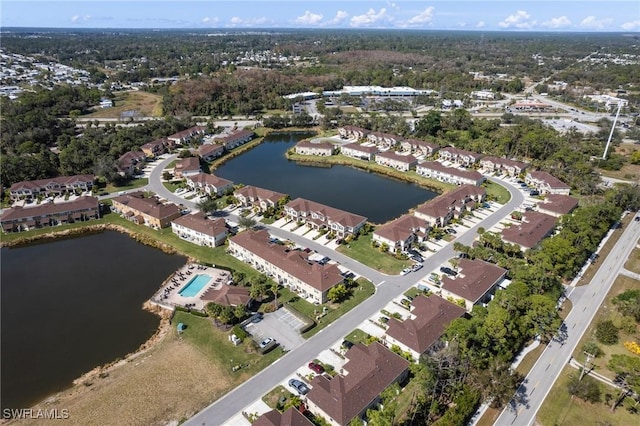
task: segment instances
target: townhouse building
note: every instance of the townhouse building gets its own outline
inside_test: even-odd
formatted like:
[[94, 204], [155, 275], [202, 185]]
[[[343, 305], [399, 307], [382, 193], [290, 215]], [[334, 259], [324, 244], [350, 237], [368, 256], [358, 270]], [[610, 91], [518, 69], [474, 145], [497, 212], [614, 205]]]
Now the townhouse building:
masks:
[[542, 194], [546, 194], [548, 193], [569, 195], [571, 187], [563, 182], [561, 180], [546, 172], [540, 171], [532, 171], [526, 174], [525, 181], [526, 184], [535, 188]]
[[119, 175], [126, 177], [131, 177], [136, 175], [141, 172], [141, 168], [144, 164], [147, 158], [146, 154], [142, 151], [128, 151], [118, 158], [116, 162], [116, 167]]
[[439, 158], [445, 161], [448, 161], [461, 166], [468, 167], [478, 162], [481, 157], [481, 155], [477, 153], [452, 147], [441, 148], [438, 152]]
[[443, 298], [451, 298], [455, 300], [463, 300], [467, 311], [471, 312], [474, 305], [488, 303], [492, 297], [500, 283], [504, 280], [507, 270], [485, 261], [477, 259], [464, 259], [458, 259], [458, 275], [454, 277], [446, 275], [442, 278], [441, 286], [439, 289], [436, 285], [428, 284], [433, 287], [433, 290]]
[[307, 404], [310, 411], [328, 421], [331, 426], [344, 426], [357, 417], [362, 418], [368, 409], [374, 407], [379, 401], [380, 394], [392, 384], [401, 382], [407, 377], [409, 362], [388, 349], [377, 341], [367, 346], [361, 343], [356, 344], [346, 352], [345, 357], [348, 361], [343, 367], [341, 373], [330, 379], [323, 375], [316, 375], [311, 382], [312, 388], [307, 395]]
[[309, 254], [303, 251], [292, 250], [286, 246], [274, 243], [267, 230], [247, 230], [229, 239], [229, 251], [232, 255], [249, 264], [257, 270], [270, 276], [280, 284], [292, 290], [302, 297], [314, 303], [325, 303], [327, 299], [327, 294], [330, 289], [343, 282], [343, 277], [335, 264], [320, 264], [309, 259]]
[[517, 224], [504, 228], [501, 232], [502, 239], [507, 242], [517, 244], [524, 250], [534, 248], [546, 237], [550, 235], [554, 232], [557, 218], [553, 216], [539, 212], [532, 211], [528, 211], [523, 214], [521, 221]]
[[186, 176], [185, 181], [188, 187], [193, 191], [213, 197], [222, 195], [233, 188], [233, 183], [232, 181], [209, 174], [203, 173], [198, 173], [198, 174]]
[[296, 144], [295, 149], [295, 153], [302, 155], [330, 156], [334, 153], [335, 149], [334, 145], [328, 142], [319, 142], [315, 143], [308, 140], [302, 140]]
[[10, 198], [14, 201], [22, 199], [34, 199], [39, 196], [48, 197], [53, 197], [72, 192], [83, 192], [92, 190], [94, 183], [95, 175], [86, 174], [84, 175], [62, 176], [53, 178], [16, 182], [9, 188]]
[[159, 139], [152, 141], [145, 144], [140, 147], [141, 151], [143, 151], [148, 158], [154, 158], [167, 152], [175, 146], [174, 142], [168, 139]]
[[344, 155], [353, 158], [369, 161], [373, 160], [375, 156], [379, 151], [377, 146], [367, 146], [357, 143], [348, 143], [340, 147], [340, 152]]
[[428, 201], [417, 208], [413, 214], [417, 217], [426, 221], [430, 227], [445, 227], [453, 218], [461, 216], [467, 212], [475, 209], [476, 204], [483, 202], [486, 197], [486, 192], [484, 188], [471, 185], [462, 185], [461, 187]]
[[187, 143], [196, 138], [205, 134], [206, 132], [206, 126], [195, 126], [173, 134], [167, 137], [168, 140], [172, 141], [176, 144], [183, 144]]
[[303, 222], [316, 229], [326, 229], [330, 231], [335, 232], [338, 237], [342, 238], [348, 235], [357, 235], [359, 231], [366, 222], [367, 218], [362, 216], [324, 205], [319, 203], [301, 198], [297, 198], [287, 203], [284, 207], [285, 215], [291, 220]]
[[247, 185], [235, 190], [234, 195], [241, 205], [245, 207], [257, 207], [260, 211], [264, 211], [270, 208], [275, 208], [281, 200], [285, 199], [287, 195], [279, 192], [249, 185]]
[[89, 196], [83, 196], [75, 200], [62, 203], [46, 203], [30, 207], [24, 207], [18, 206], [10, 208], [4, 211], [0, 217], [0, 225], [4, 232], [18, 232], [53, 226], [90, 220], [100, 218], [100, 210], [98, 198]]
[[399, 143], [403, 150], [413, 153], [418, 156], [430, 157], [434, 155], [439, 150], [439, 146], [433, 143], [428, 142], [416, 139], [404, 139]]
[[444, 182], [459, 185], [468, 184], [478, 186], [482, 184], [486, 179], [482, 174], [474, 170], [462, 170], [458, 168], [445, 166], [441, 163], [436, 161], [426, 161], [416, 165], [416, 173], [422, 176]]
[[354, 126], [343, 126], [338, 129], [338, 132], [341, 138], [346, 139], [352, 139], [361, 140], [366, 139], [371, 131], [369, 130]]
[[171, 222], [172, 232], [182, 239], [201, 246], [216, 247], [224, 244], [228, 234], [228, 229], [224, 218], [217, 218], [212, 220], [208, 219], [204, 213], [198, 212], [198, 213], [182, 215]]
[[401, 155], [393, 151], [384, 151], [386, 152], [381, 152], [375, 155], [375, 162], [380, 165], [393, 168], [402, 171], [408, 171], [415, 168], [417, 163], [417, 159], [411, 154], [407, 155]]
[[155, 197], [151, 197], [147, 198], [143, 192], [135, 192], [112, 198], [112, 210], [128, 220], [139, 225], [144, 225], [156, 229], [161, 229], [170, 226], [172, 221], [181, 215], [179, 207], [172, 203], [162, 203]]
[[403, 352], [411, 353], [415, 362], [419, 360], [420, 356], [441, 347], [441, 338], [449, 324], [455, 319], [463, 317], [466, 313], [465, 309], [440, 297], [433, 295], [427, 296], [419, 295], [412, 300], [410, 313], [408, 318], [401, 320], [391, 317], [387, 323], [388, 327], [385, 333], [384, 339], [388, 346], [396, 345], [400, 347]]
[[568, 195], [547, 193], [545, 199], [538, 203], [536, 208], [538, 212], [550, 215], [556, 217], [571, 213], [574, 209], [578, 207], [578, 200]]
[[203, 144], [198, 147], [198, 154], [205, 162], [209, 162], [216, 158], [221, 157], [224, 153], [224, 146], [219, 144]]
[[174, 176], [178, 178], [185, 178], [189, 176], [193, 176], [201, 173], [200, 161], [198, 157], [187, 157], [177, 161], [174, 168]]
[[382, 149], [389, 149], [395, 147], [398, 143], [401, 138], [396, 135], [379, 132], [370, 132], [367, 136], [367, 140]]
[[240, 146], [250, 141], [255, 137], [255, 133], [252, 131], [243, 129], [232, 133], [226, 136], [219, 138], [214, 139], [214, 143], [215, 142], [222, 145], [228, 151], [235, 148]]
[[282, 413], [276, 410], [272, 410], [265, 413], [258, 417], [252, 425], [255, 426], [313, 426], [313, 423], [309, 420], [297, 409], [293, 407], [291, 407]]
[[387, 223], [376, 228], [372, 235], [372, 240], [381, 245], [386, 244], [389, 252], [394, 253], [399, 250], [404, 251], [408, 250], [414, 243], [419, 243], [425, 240], [431, 227], [425, 220], [409, 214], [405, 214]]
[[479, 160], [480, 166], [488, 173], [498, 173], [505, 174], [511, 177], [518, 177], [525, 171], [529, 164], [523, 162], [502, 158], [491, 156], [486, 156]]

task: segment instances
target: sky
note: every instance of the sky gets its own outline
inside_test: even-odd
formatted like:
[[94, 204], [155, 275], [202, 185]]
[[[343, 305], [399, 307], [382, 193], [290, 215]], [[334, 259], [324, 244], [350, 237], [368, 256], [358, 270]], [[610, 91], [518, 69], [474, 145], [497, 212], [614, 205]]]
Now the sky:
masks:
[[46, 0], [0, 0], [0, 27], [104, 28], [151, 28], [155, 29], [186, 28], [217, 29], [240, 28], [350, 28], [509, 31], [640, 32], [640, 0], [487, 0], [444, 0], [432, 1], [424, 0], [386, 1], [352, 0], [339, 1], [325, 0], [95, 0], [70, 1]]

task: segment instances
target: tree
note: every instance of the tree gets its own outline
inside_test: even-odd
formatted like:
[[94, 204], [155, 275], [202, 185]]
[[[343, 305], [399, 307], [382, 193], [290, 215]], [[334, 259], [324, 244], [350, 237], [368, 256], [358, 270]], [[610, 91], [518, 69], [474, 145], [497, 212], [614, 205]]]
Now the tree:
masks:
[[501, 408], [510, 400], [522, 377], [517, 373], [511, 371], [510, 363], [497, 359], [491, 362], [488, 369], [475, 369], [473, 381], [476, 389], [481, 392], [485, 400], [491, 400], [491, 406], [494, 408]]
[[257, 222], [255, 219], [247, 217], [239, 217], [238, 224], [242, 227], [246, 229], [250, 229], [256, 226]]
[[247, 315], [247, 310], [245, 306], [245, 305], [240, 304], [235, 306], [233, 314], [237, 320], [241, 320], [245, 318]]
[[595, 336], [599, 342], [608, 345], [612, 345], [617, 343], [619, 338], [618, 330], [611, 320], [605, 320], [599, 322], [596, 327]]
[[250, 295], [252, 299], [258, 300], [258, 299], [262, 300], [264, 296], [267, 292], [267, 286], [265, 282], [255, 281], [252, 280], [250, 288]]
[[346, 298], [349, 293], [349, 292], [345, 285], [343, 284], [339, 284], [329, 289], [329, 290], [327, 294], [328, 299], [333, 302], [339, 302], [345, 298]]
[[568, 392], [572, 395], [576, 396], [588, 402], [593, 402], [591, 403], [599, 402], [601, 397], [601, 392], [600, 387], [596, 379], [586, 376], [583, 380], [579, 380], [578, 375], [572, 374], [567, 385]]
[[208, 197], [202, 197], [196, 204], [196, 208], [206, 215], [212, 214], [216, 212], [218, 207], [217, 201]]
[[442, 128], [442, 120], [440, 112], [433, 110], [426, 115], [416, 123], [415, 128], [415, 135], [419, 137], [426, 136], [436, 136]]
[[272, 281], [270, 287], [270, 292], [272, 293], [274, 300], [274, 308], [277, 309], [278, 305], [278, 301], [277, 303], [278, 297], [278, 292], [279, 286], [278, 282], [274, 281]]

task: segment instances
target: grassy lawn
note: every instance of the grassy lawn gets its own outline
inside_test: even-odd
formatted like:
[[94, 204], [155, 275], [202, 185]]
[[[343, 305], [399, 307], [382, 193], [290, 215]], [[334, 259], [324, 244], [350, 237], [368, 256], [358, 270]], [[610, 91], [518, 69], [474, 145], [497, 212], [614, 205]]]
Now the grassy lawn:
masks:
[[103, 190], [110, 193], [128, 190], [142, 187], [148, 185], [148, 178], [141, 178], [135, 179], [129, 181], [125, 184], [121, 186], [116, 186], [112, 184], [107, 184]]
[[[574, 358], [580, 362], [585, 362], [585, 356], [581, 349], [586, 341], [597, 341], [595, 337], [595, 329], [598, 322], [607, 319], [612, 320], [615, 325], [619, 327], [619, 322], [622, 317], [618, 312], [616, 307], [612, 304], [611, 300], [620, 293], [630, 289], [638, 289], [640, 286], [639, 282], [628, 277], [619, 275], [616, 279], [609, 293], [583, 336], [574, 353]], [[636, 327], [636, 333], [631, 335], [627, 334], [620, 330], [618, 343], [613, 345], [598, 344], [604, 353], [603, 355], [593, 360], [597, 372], [611, 379], [616, 375], [606, 367], [613, 354], [619, 354], [632, 355], [622, 344], [627, 341], [636, 341], [640, 340], [640, 333]]]
[[97, 119], [104, 118], [120, 118], [122, 112], [133, 110], [137, 111], [140, 116], [153, 116], [158, 117], [162, 115], [162, 96], [144, 91], [132, 91], [128, 92], [121, 92], [115, 93], [114, 102], [114, 106], [110, 108], [98, 109], [94, 112], [88, 115], [83, 116], [83, 118], [93, 118]]
[[404, 296], [413, 299], [417, 296], [423, 294], [421, 295], [425, 295], [428, 294], [424, 292], [416, 287], [411, 287], [411, 288], [407, 290], [404, 294]]
[[409, 266], [413, 263], [409, 260], [401, 260], [397, 259], [392, 255], [388, 253], [382, 253], [371, 245], [372, 234], [359, 236], [357, 240], [353, 240], [347, 245], [342, 245], [337, 248], [338, 251], [358, 261], [383, 273], [392, 275], [399, 274], [401, 270]]
[[507, 189], [497, 184], [490, 181], [486, 181], [482, 186], [485, 187], [487, 194], [488, 198], [496, 200], [499, 204], [506, 204], [510, 200], [511, 196]]
[[543, 344], [541, 344], [526, 355], [516, 369], [516, 372], [522, 375], [522, 376], [526, 376], [530, 370], [531, 370], [546, 347], [547, 346]]
[[627, 270], [637, 273], [640, 273], [640, 250], [636, 248], [631, 253], [627, 261], [624, 266]]
[[179, 188], [182, 188], [186, 186], [182, 181], [172, 181], [168, 182], [164, 181], [162, 183], [164, 187], [173, 193]]
[[278, 385], [277, 387], [272, 390], [262, 397], [262, 399], [269, 407], [273, 409], [277, 409], [278, 403], [281, 399], [283, 405], [288, 400], [295, 395], [289, 391], [284, 387], [282, 385]]
[[347, 299], [339, 304], [327, 303], [320, 305], [315, 305], [304, 300], [288, 289], [284, 288], [279, 290], [280, 303], [287, 304], [295, 309], [295, 310], [315, 321], [315, 317], [323, 312], [323, 308], [327, 307], [327, 313], [323, 317], [316, 321], [316, 326], [302, 335], [305, 339], [314, 335], [367, 298], [374, 294], [375, 289], [372, 283], [362, 277], [357, 280], [358, 286], [354, 288], [352, 295]]
[[[577, 373], [576, 369], [566, 366], [545, 400], [537, 415], [538, 424], [549, 426], [559, 425], [568, 426], [599, 425], [627, 425], [638, 424], [638, 416], [629, 413], [624, 407], [620, 406], [611, 414], [608, 406], [603, 403], [591, 403], [585, 402], [578, 398], [572, 398], [567, 391], [567, 385], [570, 375]], [[616, 393], [599, 381], [601, 387], [603, 398], [606, 393]]]
[[[222, 367], [225, 372], [232, 380], [234, 386], [248, 379], [282, 356], [284, 352], [278, 347], [264, 355], [260, 355], [251, 339], [245, 339], [240, 345], [235, 346], [228, 341], [228, 333], [215, 327], [209, 318], [198, 317], [184, 312], [177, 311], [173, 320], [173, 324], [182, 323], [187, 326], [182, 335], [184, 340], [193, 345], [202, 353]], [[242, 366], [237, 372], [231, 371], [233, 366]]]
[[345, 340], [347, 340], [355, 344], [360, 343], [366, 344], [368, 337], [369, 339], [369, 334], [360, 329], [355, 329], [347, 335], [345, 336]]

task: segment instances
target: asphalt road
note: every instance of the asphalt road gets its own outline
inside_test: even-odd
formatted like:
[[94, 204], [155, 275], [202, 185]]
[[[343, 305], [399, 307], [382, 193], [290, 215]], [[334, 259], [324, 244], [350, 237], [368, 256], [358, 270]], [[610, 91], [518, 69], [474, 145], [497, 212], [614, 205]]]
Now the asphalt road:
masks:
[[572, 288], [569, 297], [572, 303], [573, 307], [563, 324], [559, 340], [549, 344], [525, 379], [515, 396], [503, 411], [494, 424], [499, 426], [506, 425], [530, 425], [534, 423], [536, 414], [563, 368], [569, 361], [572, 354], [610, 289], [632, 250], [640, 237], [640, 222], [631, 221], [614, 247], [606, 258], [601, 260], [600, 266], [589, 285]]
[[[326, 255], [371, 280], [376, 286], [376, 293], [301, 345], [295, 348], [286, 348], [291, 350], [277, 361], [215, 402], [187, 421], [185, 425], [218, 425], [223, 423], [276, 386], [287, 377], [295, 373], [298, 368], [313, 359], [317, 354], [345, 336], [359, 324], [382, 309], [390, 300], [402, 293], [454, 255], [452, 242], [425, 260], [423, 270], [403, 276], [390, 276], [379, 273], [354, 260], [307, 239], [286, 231], [268, 226], [269, 230], [275, 235], [295, 241]], [[493, 226], [518, 207], [525, 200], [522, 192], [509, 184], [501, 183], [507, 186], [512, 194], [511, 200], [499, 210], [455, 239], [464, 244], [471, 244], [479, 227], [489, 228]]]

